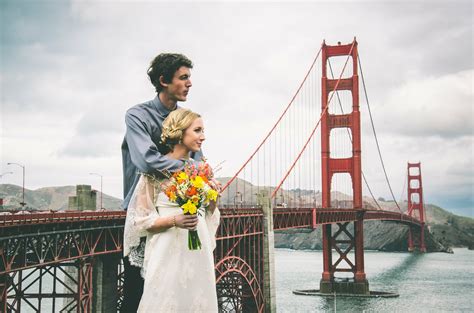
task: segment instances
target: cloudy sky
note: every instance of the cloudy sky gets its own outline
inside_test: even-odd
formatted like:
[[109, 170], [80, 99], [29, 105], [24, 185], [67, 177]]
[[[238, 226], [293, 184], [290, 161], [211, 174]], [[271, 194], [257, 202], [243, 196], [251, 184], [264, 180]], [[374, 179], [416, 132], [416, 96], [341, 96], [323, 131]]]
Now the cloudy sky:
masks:
[[[148, 62], [159, 52], [182, 52], [196, 63], [192, 75], [193, 86], [186, 105], [205, 116], [207, 137], [205, 152], [212, 164], [226, 160], [222, 175], [232, 174], [249, 154], [290, 100], [324, 39], [328, 44], [349, 43], [357, 37], [373, 115], [388, 174], [397, 197], [402, 191], [407, 161], [421, 161], [426, 202], [438, 204], [456, 213], [473, 216], [474, 169], [473, 158], [473, 6], [471, 1], [333, 1], [277, 2], [223, 1], [219, 2], [141, 1], [11, 1], [1, 0], [1, 150], [0, 173], [13, 170], [14, 174], [2, 176], [0, 183], [21, 184], [21, 169], [5, 163], [14, 162], [26, 164], [26, 187], [32, 189], [47, 186], [90, 184], [99, 189], [99, 178], [88, 174], [95, 171], [104, 175], [104, 192], [120, 198], [122, 194], [122, 181], [120, 147], [124, 131], [123, 115], [130, 106], [154, 98], [154, 91], [145, 74]], [[380, 173], [370, 181], [382, 182], [381, 170], [369, 170], [370, 165], [378, 163], [377, 155], [368, 147], [364, 156], [365, 173]], [[376, 196], [390, 198], [386, 184], [372, 186]], [[363, 142], [372, 142], [370, 124], [363, 122]]]

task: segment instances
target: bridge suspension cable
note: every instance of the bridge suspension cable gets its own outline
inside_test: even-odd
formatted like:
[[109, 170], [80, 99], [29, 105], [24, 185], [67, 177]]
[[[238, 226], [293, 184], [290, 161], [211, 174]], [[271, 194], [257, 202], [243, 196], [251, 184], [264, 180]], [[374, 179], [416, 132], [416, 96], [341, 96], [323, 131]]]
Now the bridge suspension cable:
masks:
[[[254, 157], [270, 136], [276, 128], [280, 123], [294, 102], [294, 101], [302, 88], [318, 59], [322, 50], [322, 44], [309, 69], [294, 95], [285, 109], [268, 133], [262, 141], [251, 155], [242, 166], [230, 180], [226, 183], [222, 189], [222, 191], [226, 190], [230, 184], [231, 184]], [[252, 172], [252, 167], [251, 170]]]
[[293, 163], [290, 167], [286, 173], [284, 177], [277, 186], [272, 193], [271, 197], [273, 198], [276, 194], [288, 176], [295, 166], [298, 161], [305, 150], [308, 144], [312, 138], [320, 124], [322, 118], [327, 112], [332, 99], [334, 95], [334, 91], [336, 91], [339, 85], [345, 70], [351, 54], [354, 47], [355, 40], [352, 45], [343, 68], [337, 82], [336, 83], [329, 99], [328, 100], [327, 104], [321, 113], [320, 117], [318, 121], [309, 136], [306, 142]]
[[408, 178], [408, 171], [407, 169], [406, 174], [404, 180], [402, 189], [400, 198], [399, 199], [400, 204], [403, 201], [406, 189], [406, 185]]
[[[374, 202], [381, 211], [382, 209], [380, 205], [374, 196], [363, 171], [361, 171], [364, 182]], [[342, 114], [345, 114], [341, 101], [340, 96], [338, 91], [336, 91], [336, 94], [338, 101], [339, 106]], [[332, 79], [334, 79], [334, 75], [330, 59], [328, 59], [328, 63]], [[347, 133], [350, 140], [352, 143], [352, 138], [351, 133], [349, 130], [349, 128], [346, 128]]]
[[363, 86], [365, 96], [369, 114], [370, 119], [373, 132], [377, 148], [380, 161], [382, 166], [386, 181], [388, 185], [392, 198], [396, 205], [399, 211], [402, 212], [402, 211], [396, 199], [395, 198], [391, 185], [386, 171], [379, 144], [378, 139], [375, 128], [371, 111], [368, 96], [364, 77], [362, 69], [361, 61], [359, 55], [357, 55], [357, 58], [361, 75]]

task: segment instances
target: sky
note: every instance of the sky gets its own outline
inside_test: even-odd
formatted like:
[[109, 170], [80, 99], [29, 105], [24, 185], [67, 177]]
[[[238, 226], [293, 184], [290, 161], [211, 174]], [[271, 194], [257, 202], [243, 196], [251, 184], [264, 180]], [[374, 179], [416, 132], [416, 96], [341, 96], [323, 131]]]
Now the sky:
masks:
[[[1, 45], [0, 84], [1, 88], [0, 173], [15, 172], [1, 177], [0, 183], [22, 185], [21, 167], [7, 166], [7, 162], [23, 163], [26, 168], [26, 188], [33, 189], [49, 186], [88, 184], [100, 189], [100, 179], [90, 172], [103, 174], [103, 193], [122, 198], [122, 169], [120, 148], [125, 129], [124, 114], [129, 107], [153, 98], [156, 94], [146, 75], [146, 68], [153, 57], [162, 52], [178, 52], [187, 55], [195, 64], [192, 73], [193, 87], [184, 105], [205, 116], [206, 134], [205, 153], [212, 165], [224, 161], [222, 176], [232, 175], [249, 155], [278, 117], [298, 87], [324, 39], [329, 44], [350, 43], [356, 35], [377, 133], [388, 175], [397, 199], [404, 185], [407, 161], [421, 161], [425, 202], [437, 204], [457, 214], [474, 217], [473, 110], [474, 97], [473, 70], [473, 6], [471, 1], [328, 1], [280, 2], [228, 1], [18, 1], [1, 0]], [[377, 197], [391, 198], [378, 169], [371, 172], [370, 167], [380, 161], [371, 147], [362, 159], [367, 175], [377, 172], [372, 189]], [[363, 143], [373, 142], [370, 125], [362, 122]]]

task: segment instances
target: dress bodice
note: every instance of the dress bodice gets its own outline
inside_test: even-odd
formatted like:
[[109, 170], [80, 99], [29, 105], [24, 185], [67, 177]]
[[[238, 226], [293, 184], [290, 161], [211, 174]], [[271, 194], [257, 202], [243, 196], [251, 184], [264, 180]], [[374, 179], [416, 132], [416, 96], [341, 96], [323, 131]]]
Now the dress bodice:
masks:
[[182, 210], [177, 203], [174, 203], [170, 201], [164, 192], [160, 192], [157, 196], [155, 204], [155, 207], [157, 211], [160, 216], [169, 216], [176, 215], [182, 213]]

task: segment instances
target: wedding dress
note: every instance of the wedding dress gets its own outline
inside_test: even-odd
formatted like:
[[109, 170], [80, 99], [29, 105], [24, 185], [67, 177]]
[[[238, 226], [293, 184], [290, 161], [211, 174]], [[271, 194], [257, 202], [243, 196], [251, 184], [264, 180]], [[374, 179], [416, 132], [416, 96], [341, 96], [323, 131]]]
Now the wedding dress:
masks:
[[[220, 219], [220, 211], [216, 208], [212, 214], [207, 212], [198, 217], [197, 231], [202, 245], [201, 250], [188, 250], [188, 230], [174, 227], [162, 232], [154, 233], [147, 231], [158, 217], [172, 216], [182, 214], [182, 209], [175, 203], [170, 202], [167, 197], [151, 179], [142, 175], [131, 199], [127, 213], [124, 234], [124, 255], [128, 256], [131, 264], [142, 268], [141, 272], [144, 279], [144, 291], [139, 305], [138, 312], [218, 312], [214, 266], [213, 251], [216, 245], [215, 235]], [[146, 243], [139, 240], [146, 235]]]

